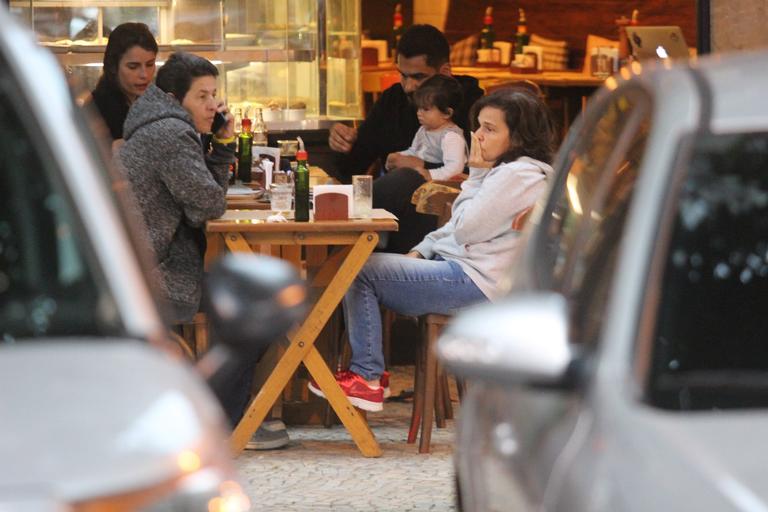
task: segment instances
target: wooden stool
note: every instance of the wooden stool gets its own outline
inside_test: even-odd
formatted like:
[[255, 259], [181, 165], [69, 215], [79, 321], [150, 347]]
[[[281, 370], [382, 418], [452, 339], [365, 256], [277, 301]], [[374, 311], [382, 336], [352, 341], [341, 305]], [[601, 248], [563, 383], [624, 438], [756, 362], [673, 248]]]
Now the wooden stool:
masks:
[[445, 419], [452, 419], [453, 415], [447, 376], [440, 370], [435, 349], [436, 341], [444, 327], [450, 320], [450, 316], [438, 314], [426, 314], [419, 319], [422, 325], [423, 335], [416, 361], [413, 406], [407, 443], [411, 444], [415, 442], [420, 426], [421, 432], [419, 446], [419, 453], [429, 453], [430, 449], [433, 415], [438, 428], [445, 428]]

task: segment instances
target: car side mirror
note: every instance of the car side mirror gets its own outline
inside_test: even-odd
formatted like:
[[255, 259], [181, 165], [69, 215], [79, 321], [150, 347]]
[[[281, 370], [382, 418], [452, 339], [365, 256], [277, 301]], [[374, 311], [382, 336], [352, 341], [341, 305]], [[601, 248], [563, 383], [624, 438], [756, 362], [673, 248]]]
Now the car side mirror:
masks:
[[468, 309], [456, 317], [438, 341], [437, 349], [438, 355], [445, 367], [458, 376], [505, 383], [562, 386], [568, 379], [575, 358], [567, 337], [567, 307], [565, 299], [557, 293], [528, 293], [504, 299], [495, 303], [479, 305]]
[[208, 314], [214, 339], [223, 344], [236, 353], [256, 353], [284, 334], [305, 315], [306, 288], [293, 267], [284, 261], [272, 257], [238, 253], [229, 253], [218, 260], [212, 266], [206, 280], [206, 292], [203, 299], [203, 309]]

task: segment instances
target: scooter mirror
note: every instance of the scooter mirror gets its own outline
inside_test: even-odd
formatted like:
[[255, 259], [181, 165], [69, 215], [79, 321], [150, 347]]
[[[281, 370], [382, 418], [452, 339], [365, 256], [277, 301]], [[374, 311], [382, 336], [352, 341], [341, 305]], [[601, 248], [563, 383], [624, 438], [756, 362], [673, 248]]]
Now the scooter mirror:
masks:
[[284, 261], [266, 256], [230, 253], [217, 261], [211, 268], [206, 281], [206, 292], [203, 299], [203, 308], [209, 316], [213, 339], [237, 353], [261, 351], [269, 344], [286, 333], [305, 313], [306, 288], [293, 267]]

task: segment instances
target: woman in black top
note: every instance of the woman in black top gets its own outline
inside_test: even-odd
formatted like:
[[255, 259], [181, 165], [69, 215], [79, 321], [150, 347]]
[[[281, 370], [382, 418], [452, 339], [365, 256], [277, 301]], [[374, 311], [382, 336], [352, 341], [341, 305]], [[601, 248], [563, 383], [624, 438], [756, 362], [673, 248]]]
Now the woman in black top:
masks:
[[130, 106], [145, 90], [152, 83], [156, 69], [155, 65], [158, 48], [157, 42], [147, 26], [142, 23], [125, 23], [116, 27], [109, 36], [103, 60], [103, 73], [96, 87], [92, 92], [92, 98], [94, 103], [109, 129], [112, 140], [123, 139], [123, 126]]

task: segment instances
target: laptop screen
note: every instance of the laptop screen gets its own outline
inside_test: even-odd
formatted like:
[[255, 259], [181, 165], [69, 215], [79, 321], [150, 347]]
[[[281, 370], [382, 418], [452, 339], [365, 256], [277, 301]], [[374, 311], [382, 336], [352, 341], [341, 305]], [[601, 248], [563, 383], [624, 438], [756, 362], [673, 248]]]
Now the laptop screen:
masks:
[[633, 57], [638, 60], [657, 59], [687, 59], [689, 55], [688, 48], [681, 30], [679, 26], [630, 26], [626, 29]]

